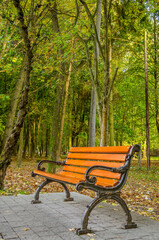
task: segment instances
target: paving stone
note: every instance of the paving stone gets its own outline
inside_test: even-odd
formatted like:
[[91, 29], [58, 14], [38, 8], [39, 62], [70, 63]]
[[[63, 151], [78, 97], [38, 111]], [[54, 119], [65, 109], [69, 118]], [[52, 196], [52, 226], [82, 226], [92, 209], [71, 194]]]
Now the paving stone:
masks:
[[39, 239], [46, 240], [63, 240], [60, 236], [56, 235], [52, 236], [48, 236], [42, 237]]
[[7, 240], [12, 239], [12, 240], [17, 239], [24, 240], [22, 239], [35, 240], [83, 240], [91, 239], [98, 240], [158, 240], [159, 222], [153, 220], [149, 218], [132, 213], [133, 219], [138, 225], [138, 229], [123, 229], [123, 226], [126, 220], [125, 215], [121, 207], [111, 205], [106, 203], [102, 203], [94, 209], [89, 218], [88, 228], [95, 230], [95, 235], [86, 235], [76, 236], [74, 229], [81, 227], [81, 219], [86, 206], [93, 200], [89, 197], [72, 191], [71, 195], [75, 200], [71, 202], [64, 202], [65, 193], [55, 193], [41, 194], [40, 199], [44, 203], [40, 204], [31, 204], [31, 200], [34, 198], [33, 195], [3, 196], [0, 197], [0, 236]]
[[3, 231], [2, 234], [3, 238], [1, 239], [5, 238], [4, 239], [10, 238], [11, 239], [18, 238], [18, 236], [13, 230], [9, 230], [7, 231]]

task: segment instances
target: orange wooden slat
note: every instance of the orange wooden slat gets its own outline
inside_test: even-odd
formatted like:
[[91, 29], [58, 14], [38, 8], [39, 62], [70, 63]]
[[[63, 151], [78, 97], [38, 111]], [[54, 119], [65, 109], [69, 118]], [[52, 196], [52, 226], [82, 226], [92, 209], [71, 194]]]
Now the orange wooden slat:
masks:
[[[102, 170], [93, 170], [90, 175], [93, 175], [103, 177], [111, 178], [116, 179], [120, 179], [121, 175], [122, 174], [117, 173], [113, 173], [108, 171]], [[71, 172], [80, 173], [85, 174], [86, 170], [88, 169], [86, 168], [77, 167], [71, 166], [64, 166], [64, 169], [63, 170]]]
[[75, 178], [65, 177], [67, 176], [60, 175], [60, 172], [59, 174], [55, 174], [49, 173], [39, 170], [34, 170], [34, 173], [40, 175], [38, 176], [46, 177], [52, 179], [54, 179], [64, 181], [69, 183], [76, 184], [79, 182], [79, 179]]
[[[103, 178], [97, 177], [97, 181], [96, 185], [107, 186], [113, 186], [118, 183], [118, 180]], [[80, 174], [68, 172], [61, 171], [59, 174], [63, 176], [72, 178], [73, 179], [78, 179], [80, 182], [80, 180], [84, 181], [85, 179], [83, 174]]]
[[[81, 180], [84, 180], [84, 175], [80, 174], [74, 174], [62, 171], [57, 174], [48, 173], [40, 170], [35, 170], [34, 173], [40, 175], [38, 176], [46, 177], [52, 179], [59, 180], [63, 181], [67, 183], [76, 184]], [[105, 186], [103, 187], [109, 186], [113, 186], [117, 184], [118, 182], [118, 180], [108, 179], [101, 178], [97, 178], [97, 182], [96, 185]]]
[[69, 153], [67, 157], [67, 158], [72, 159], [81, 159], [96, 160], [100, 160], [115, 161], [125, 161], [126, 155], [127, 154], [96, 154], [92, 153], [94, 154], [89, 153], [91, 154], [87, 153]]
[[73, 147], [68, 151], [70, 152], [83, 153], [81, 152], [86, 153], [92, 153], [90, 152], [95, 153], [125, 153], [125, 154], [129, 152], [131, 147], [132, 146], [111, 146], [109, 147]]
[[90, 167], [96, 165], [111, 167], [115, 167], [118, 168], [124, 165], [124, 162], [121, 163], [117, 162], [109, 162], [93, 161], [81, 160], [77, 160], [67, 159], [66, 162], [66, 164], [71, 165], [81, 166]]
[[118, 180], [108, 179], [97, 178], [97, 182], [96, 185], [99, 185], [103, 187], [111, 187], [116, 185], [119, 181]]
[[70, 177], [79, 179], [80, 180], [84, 180], [85, 178], [84, 179], [84, 174], [79, 173], [75, 173], [62, 171], [59, 173], [61, 175]]

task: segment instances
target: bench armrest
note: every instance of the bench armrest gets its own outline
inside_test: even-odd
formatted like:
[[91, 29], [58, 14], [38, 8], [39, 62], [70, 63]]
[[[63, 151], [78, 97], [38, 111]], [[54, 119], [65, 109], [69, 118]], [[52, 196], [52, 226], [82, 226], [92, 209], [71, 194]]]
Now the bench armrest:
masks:
[[97, 165], [89, 167], [85, 173], [85, 181], [90, 184], [94, 184], [93, 185], [95, 184], [97, 180], [95, 176], [90, 176], [90, 173], [94, 170], [99, 169], [97, 170], [102, 170], [109, 171], [115, 173], [126, 173], [129, 168], [130, 164], [128, 160], [124, 165], [118, 168], [109, 167], [105, 166]]
[[90, 176], [90, 173], [94, 170], [96, 169], [108, 171], [116, 173], [125, 173], [129, 170], [132, 158], [135, 153], [135, 152], [139, 152], [140, 150], [140, 146], [137, 144], [136, 144], [132, 146], [128, 154], [127, 153], [126, 161], [124, 165], [118, 168], [109, 167], [105, 166], [102, 166], [98, 165], [89, 167], [85, 173], [85, 179], [86, 183], [92, 184], [93, 185], [95, 184], [97, 180], [95, 176]]
[[44, 163], [49, 163], [63, 166], [65, 163], [65, 161], [59, 162], [61, 161], [44, 160], [43, 160], [39, 162], [37, 166], [37, 169], [40, 170], [45, 171], [45, 168], [41, 168], [41, 165]]

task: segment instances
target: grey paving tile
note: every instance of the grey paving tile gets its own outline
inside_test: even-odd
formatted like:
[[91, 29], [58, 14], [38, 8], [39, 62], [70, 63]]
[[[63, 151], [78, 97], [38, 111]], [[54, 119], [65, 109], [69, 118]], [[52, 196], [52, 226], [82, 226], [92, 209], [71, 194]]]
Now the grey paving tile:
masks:
[[10, 231], [3, 231], [2, 234], [3, 238], [1, 239], [5, 239], [10, 238], [11, 239], [18, 238], [18, 235], [12, 230], [8, 230]]
[[7, 239], [20, 239], [37, 240], [41, 239], [62, 240], [78, 240], [83, 239], [88, 240], [92, 239], [97, 240], [120, 240], [118, 239], [127, 240], [159, 240], [158, 236], [159, 222], [150, 219], [133, 213], [133, 219], [138, 225], [138, 229], [131, 229], [127, 230], [122, 228], [122, 226], [125, 222], [126, 219], [123, 211], [120, 207], [102, 203], [94, 209], [89, 218], [89, 222], [88, 227], [95, 230], [95, 235], [91, 236], [87, 235], [77, 236], [74, 231], [69, 231], [72, 229], [81, 227], [81, 219], [86, 206], [93, 200], [89, 197], [75, 192], [70, 193], [74, 198], [74, 202], [64, 202], [65, 193], [55, 193], [41, 194], [40, 197], [43, 202], [44, 203], [35, 205], [30, 203], [34, 196], [32, 195], [5, 196], [0, 197], [0, 233]]
[[[40, 237], [41, 240], [64, 240], [62, 238], [57, 235], [53, 235], [55, 236], [48, 236]], [[67, 240], [66, 238], [65, 240]]]

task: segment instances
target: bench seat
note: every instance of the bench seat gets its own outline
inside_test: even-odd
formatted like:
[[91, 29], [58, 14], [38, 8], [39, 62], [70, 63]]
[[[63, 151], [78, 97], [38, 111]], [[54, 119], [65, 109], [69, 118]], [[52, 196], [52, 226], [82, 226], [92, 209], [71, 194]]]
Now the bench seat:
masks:
[[[52, 179], [61, 181], [67, 184], [70, 184], [75, 185], [81, 181], [84, 181], [84, 175], [80, 174], [75, 174], [77, 173], [72, 174], [71, 172], [66, 172], [62, 171], [57, 174], [50, 173], [44, 172], [40, 170], [36, 170], [35, 169], [34, 174], [44, 177], [45, 177], [51, 180], [53, 180]], [[100, 178], [98, 177], [96, 185], [99, 185], [103, 187], [109, 187], [113, 186], [118, 182], [117, 180], [109, 179]]]

